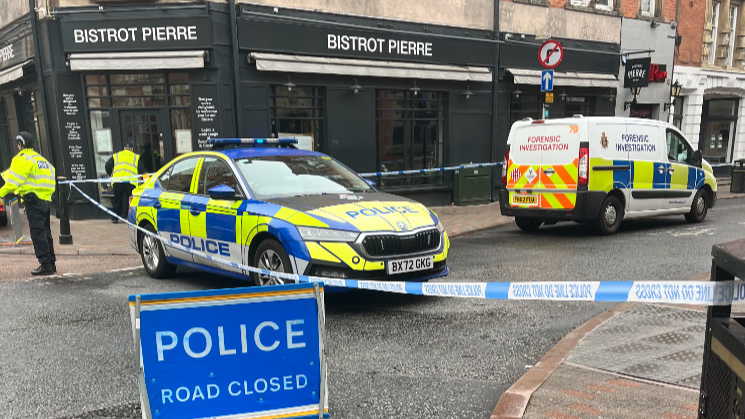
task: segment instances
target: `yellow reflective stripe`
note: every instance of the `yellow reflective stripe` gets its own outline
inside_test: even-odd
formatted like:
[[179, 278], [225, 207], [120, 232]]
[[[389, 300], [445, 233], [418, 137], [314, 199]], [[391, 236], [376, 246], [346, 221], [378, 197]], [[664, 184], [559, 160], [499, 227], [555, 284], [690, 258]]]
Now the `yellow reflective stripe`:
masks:
[[317, 243], [315, 242], [305, 242], [306, 247], [307, 246], [311, 259], [315, 260], [331, 262], [336, 263], [341, 263], [340, 260]]
[[[190, 225], [190, 217], [193, 217], [189, 210], [180, 210], [180, 219], [181, 235], [192, 235]], [[206, 237], [205, 233], [204, 236], [199, 237]]]
[[364, 270], [367, 271], [377, 270], [381, 270], [385, 268], [385, 265], [383, 261], [366, 261], [365, 263]]
[[673, 163], [672, 167], [674, 170], [671, 175], [670, 184], [670, 189], [687, 189], [688, 178], [689, 170], [695, 170], [683, 164]]
[[8, 170], [7, 172], [4, 172], [8, 175], [12, 176], [22, 182], [23, 181], [26, 179], [26, 176], [20, 175], [22, 174], [17, 173], [12, 170]]
[[192, 182], [190, 188], [190, 192], [194, 194], [199, 194], [198, 190], [200, 174], [204, 158], [199, 158], [199, 160], [196, 165], [194, 173], [192, 177]]
[[649, 162], [633, 161], [633, 189], [653, 189], [654, 164], [653, 162]]
[[[319, 244], [345, 263], [345, 264], [354, 269], [359, 270], [363, 269], [364, 265], [364, 261], [358, 254], [349, 244], [340, 242], [323, 242]], [[357, 264], [352, 260], [357, 256]]]
[[182, 210], [182, 218], [181, 216], [182, 224], [182, 231], [183, 229], [184, 212], [188, 215], [188, 219], [190, 231], [192, 236], [203, 238], [207, 238], [206, 212], [202, 212], [198, 215], [193, 215], [187, 210]]

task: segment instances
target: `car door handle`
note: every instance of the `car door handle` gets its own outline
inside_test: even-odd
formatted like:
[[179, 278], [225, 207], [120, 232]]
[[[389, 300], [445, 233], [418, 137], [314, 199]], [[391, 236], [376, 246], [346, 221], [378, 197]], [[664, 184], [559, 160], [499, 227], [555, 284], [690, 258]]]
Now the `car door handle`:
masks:
[[661, 165], [658, 167], [658, 171], [660, 174], [664, 173], [665, 167], [666, 166]]
[[196, 216], [202, 213], [201, 212], [199, 209], [191, 207], [189, 211], [190, 211], [191, 214]]
[[670, 167], [669, 169], [668, 167], [668, 172], [671, 173], [672, 173], [676, 170], [672, 167]]
[[159, 202], [157, 202], [153, 204], [153, 207], [157, 209], [158, 209], [162, 208], [162, 204]]

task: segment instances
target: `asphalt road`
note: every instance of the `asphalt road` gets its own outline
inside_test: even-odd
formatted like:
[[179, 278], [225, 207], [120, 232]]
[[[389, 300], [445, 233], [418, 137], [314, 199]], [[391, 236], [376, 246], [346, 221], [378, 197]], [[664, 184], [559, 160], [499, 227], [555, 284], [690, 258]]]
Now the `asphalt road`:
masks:
[[[488, 418], [502, 393], [564, 335], [610, 305], [606, 304], [469, 300], [356, 292], [326, 296], [330, 381], [330, 406], [333, 418]], [[241, 282], [195, 272], [179, 272], [176, 278], [165, 281], [152, 280], [141, 269], [0, 284], [0, 385], [0, 417], [138, 418], [134, 354], [126, 298], [127, 294], [242, 286]], [[625, 223], [619, 235], [597, 238], [586, 225], [568, 224], [546, 227], [533, 234], [521, 233], [513, 224], [453, 239], [448, 281], [607, 280], [677, 280], [709, 271], [711, 245], [745, 237], [745, 200], [720, 201], [705, 223], [691, 226], [680, 216]]]

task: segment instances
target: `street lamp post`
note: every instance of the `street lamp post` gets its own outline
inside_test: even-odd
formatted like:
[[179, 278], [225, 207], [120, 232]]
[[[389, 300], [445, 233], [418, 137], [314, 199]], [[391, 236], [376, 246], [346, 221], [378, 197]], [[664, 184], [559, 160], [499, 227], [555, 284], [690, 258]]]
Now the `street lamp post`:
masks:
[[630, 90], [633, 96], [633, 97], [632, 101], [624, 102], [624, 111], [629, 109], [630, 106], [636, 104], [637, 102], [637, 97], [640, 93], [641, 89], [641, 87], [631, 87]]

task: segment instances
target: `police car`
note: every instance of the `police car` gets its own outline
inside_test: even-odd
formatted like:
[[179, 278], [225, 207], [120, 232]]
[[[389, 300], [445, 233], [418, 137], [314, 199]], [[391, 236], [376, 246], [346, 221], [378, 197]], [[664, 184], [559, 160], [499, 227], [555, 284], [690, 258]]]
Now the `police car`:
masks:
[[163, 278], [172, 274], [179, 265], [244, 279], [249, 275], [257, 285], [281, 284], [287, 281], [275, 276], [247, 272], [168, 245], [173, 243], [212, 257], [272, 271], [335, 278], [423, 281], [447, 274], [448, 237], [436, 215], [420, 203], [401, 197], [377, 191], [373, 185], [336, 160], [321, 153], [296, 149], [297, 139], [212, 139], [213, 150], [188, 153], [175, 159], [133, 191], [128, 216], [128, 221], [160, 236], [161, 241], [130, 227], [130, 240], [141, 256], [146, 271], [154, 278]]
[[661, 215], [684, 215], [687, 222], [698, 223], [705, 219], [708, 209], [716, 205], [717, 185], [711, 166], [703, 160], [701, 151], [695, 150], [677, 128], [664, 122], [642, 119], [606, 117], [576, 117], [550, 120], [527, 120], [516, 122], [511, 128], [503, 162], [502, 183], [506, 187], [500, 191], [500, 208], [503, 215], [515, 217], [518, 227], [526, 231], [536, 230], [541, 224], [569, 220], [592, 223], [600, 234], [611, 234], [617, 231], [622, 220]]

